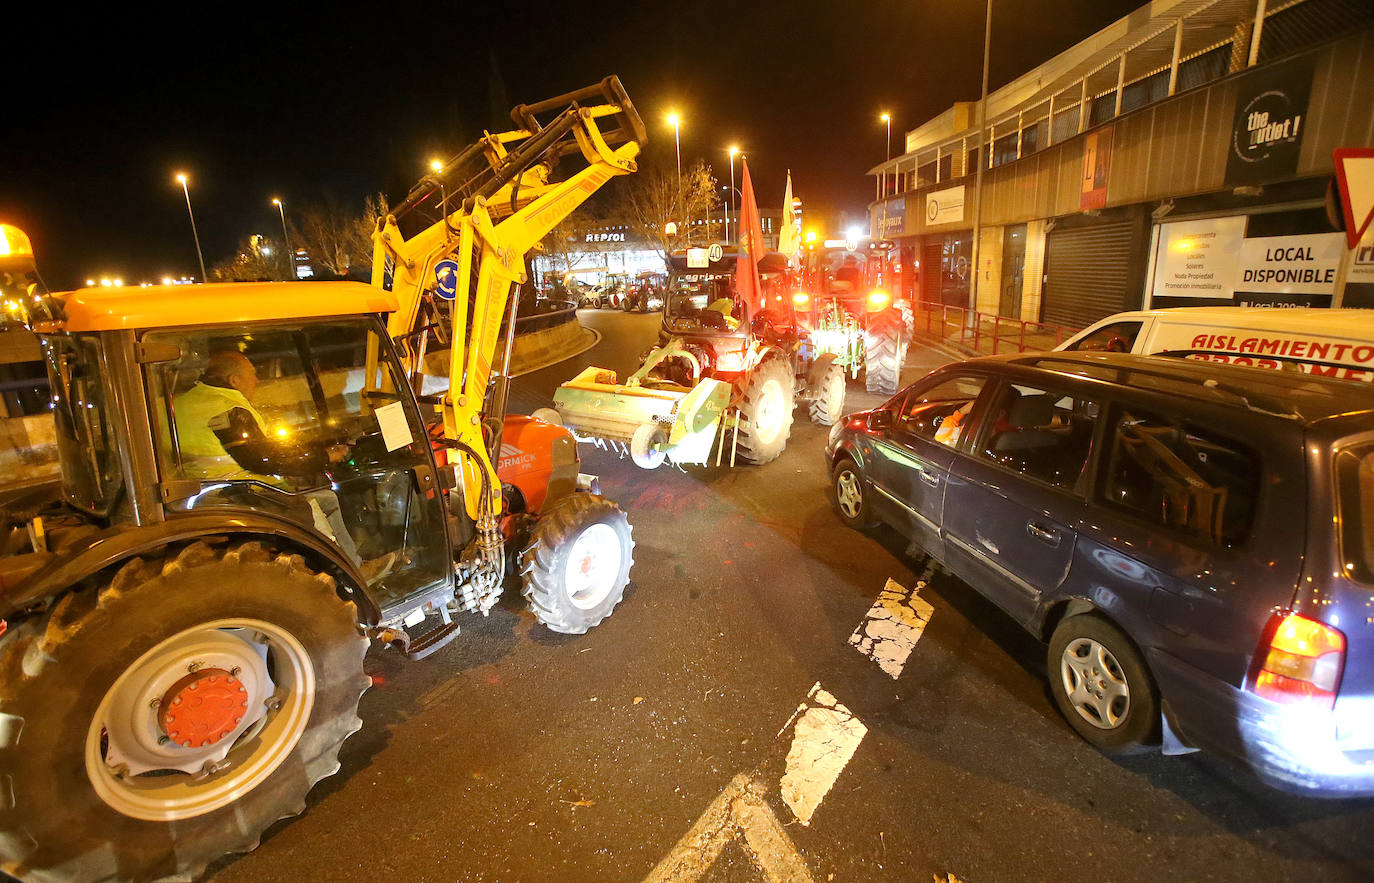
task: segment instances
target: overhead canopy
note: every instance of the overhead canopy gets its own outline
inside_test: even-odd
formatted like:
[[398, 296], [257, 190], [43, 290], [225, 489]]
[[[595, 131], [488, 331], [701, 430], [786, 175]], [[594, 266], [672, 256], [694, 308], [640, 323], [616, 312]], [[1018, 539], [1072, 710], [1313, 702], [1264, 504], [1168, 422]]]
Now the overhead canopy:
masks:
[[397, 307], [396, 295], [369, 284], [358, 282], [305, 281], [288, 283], [272, 282], [109, 287], [86, 288], [54, 295], [63, 303], [66, 316], [65, 326], [68, 331], [92, 331], [249, 322], [393, 312]]

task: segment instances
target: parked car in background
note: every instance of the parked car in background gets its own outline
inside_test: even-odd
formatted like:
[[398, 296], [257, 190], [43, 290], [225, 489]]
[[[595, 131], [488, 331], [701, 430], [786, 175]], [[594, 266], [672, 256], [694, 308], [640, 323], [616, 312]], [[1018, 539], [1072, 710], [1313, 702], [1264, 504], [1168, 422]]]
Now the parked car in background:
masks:
[[976, 359], [944, 367], [902, 391], [880, 408], [848, 416], [836, 425], [827, 444], [832, 501], [842, 521], [857, 529], [885, 520], [1047, 644], [1053, 699], [1072, 728], [1102, 751], [1121, 752], [1161, 744], [1169, 754], [1204, 747], [1235, 757], [1276, 787], [1321, 795], [1374, 794], [1374, 428], [1374, 387], [1287, 373], [1177, 359], [1085, 353], [1051, 353]]
[[1340, 379], [1374, 382], [1374, 310], [1312, 308], [1220, 307], [1183, 307], [1119, 313], [1099, 321], [1055, 348], [1062, 351], [1125, 352], [1184, 356], [1199, 360], [1267, 368], [1295, 370]]

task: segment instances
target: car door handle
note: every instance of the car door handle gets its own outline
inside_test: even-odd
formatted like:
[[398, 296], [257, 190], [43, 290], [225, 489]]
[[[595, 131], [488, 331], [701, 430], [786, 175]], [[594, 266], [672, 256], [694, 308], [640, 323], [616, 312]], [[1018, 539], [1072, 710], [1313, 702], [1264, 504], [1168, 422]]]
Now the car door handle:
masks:
[[1061, 537], [1059, 531], [1045, 527], [1033, 521], [1029, 521], [1026, 526], [1027, 532], [1033, 537], [1048, 545], [1052, 548], [1056, 548], [1060, 545]]
[[914, 468], [922, 481], [931, 487], [938, 487], [940, 482], [939, 475], [931, 473], [921, 466], [917, 464]]

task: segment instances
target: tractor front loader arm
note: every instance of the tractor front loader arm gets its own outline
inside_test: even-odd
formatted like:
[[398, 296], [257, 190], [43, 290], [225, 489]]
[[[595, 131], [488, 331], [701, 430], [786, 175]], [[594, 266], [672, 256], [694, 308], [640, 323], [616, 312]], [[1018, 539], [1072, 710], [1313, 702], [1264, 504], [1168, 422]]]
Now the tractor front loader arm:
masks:
[[[416, 333], [424, 303], [442, 284], [435, 271], [443, 269], [453, 302], [449, 386], [441, 402], [445, 436], [458, 454], [466, 512], [480, 523], [500, 515], [500, 485], [490, 451], [491, 440], [483, 435], [483, 411], [502, 323], [513, 287], [526, 281], [525, 258], [537, 243], [611, 178], [636, 171], [636, 158], [647, 138], [642, 120], [614, 75], [591, 87], [512, 110], [517, 130], [486, 135], [419, 182], [397, 209], [380, 221], [374, 236], [373, 284], [390, 288], [398, 295], [399, 307], [389, 320], [389, 335], [402, 342], [408, 371], [419, 372], [424, 335]], [[582, 167], [557, 182], [549, 181], [560, 159], [581, 157]], [[369, 359], [368, 385], [377, 376]]]

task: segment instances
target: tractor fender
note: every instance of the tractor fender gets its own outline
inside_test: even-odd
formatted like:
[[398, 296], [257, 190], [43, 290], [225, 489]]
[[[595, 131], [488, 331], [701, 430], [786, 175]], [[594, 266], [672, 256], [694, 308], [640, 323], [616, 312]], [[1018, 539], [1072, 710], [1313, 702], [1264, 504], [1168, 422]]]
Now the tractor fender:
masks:
[[806, 380], [806, 389], [814, 391], [825, 377], [830, 365], [836, 361], [837, 353], [828, 352], [820, 355], [814, 360], [807, 373]]
[[87, 544], [72, 553], [56, 558], [29, 579], [0, 593], [0, 617], [9, 618], [61, 595], [83, 580], [135, 556], [148, 553], [171, 544], [212, 536], [260, 538], [278, 547], [292, 549], [307, 557], [318, 559], [325, 569], [335, 571], [340, 578], [339, 588], [356, 605], [360, 621], [374, 625], [380, 618], [380, 608], [368, 592], [364, 576], [336, 544], [292, 521], [257, 511], [221, 509], [212, 513], [177, 516], [163, 522], [136, 527], [121, 527], [98, 534]]

